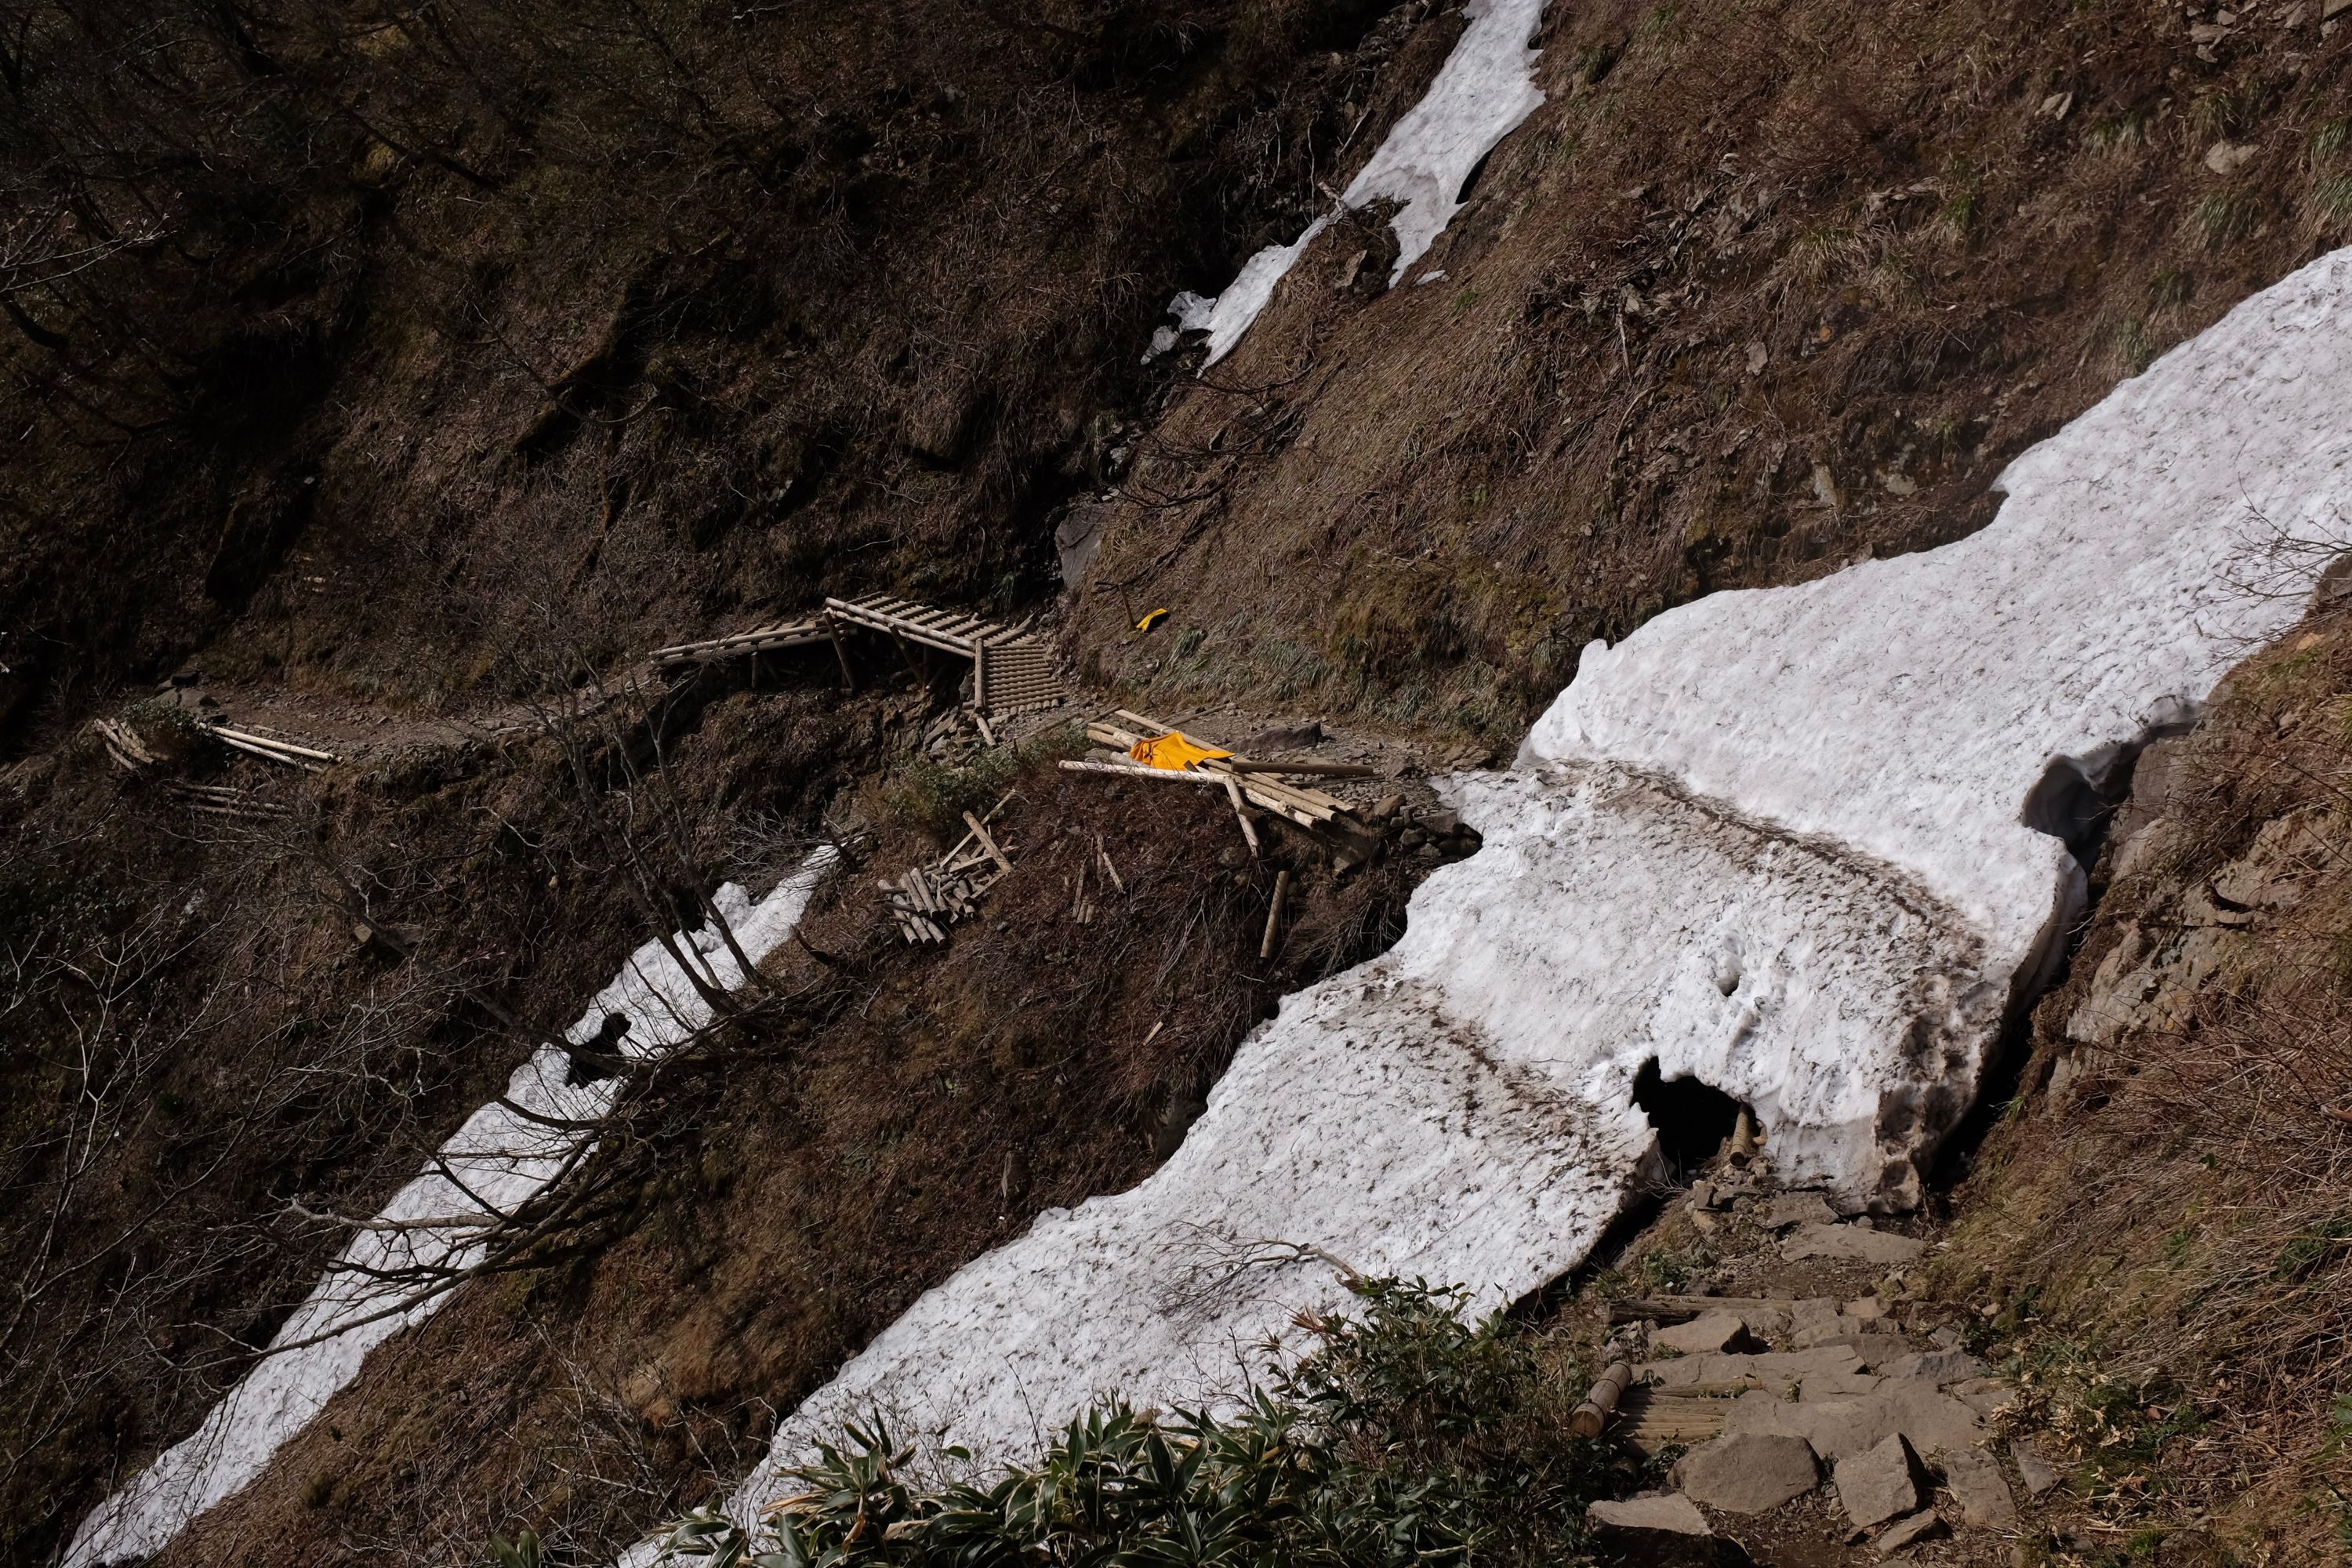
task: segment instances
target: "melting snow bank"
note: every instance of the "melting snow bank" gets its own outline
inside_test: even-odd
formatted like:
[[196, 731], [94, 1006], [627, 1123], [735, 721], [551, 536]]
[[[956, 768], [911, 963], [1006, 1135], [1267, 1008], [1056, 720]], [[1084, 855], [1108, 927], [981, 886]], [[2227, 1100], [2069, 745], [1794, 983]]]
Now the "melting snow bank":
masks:
[[[1541, 17], [1545, 0], [1470, 0], [1464, 12], [1470, 21], [1422, 100], [1401, 119], [1339, 199], [1351, 211], [1388, 199], [1402, 204], [1391, 223], [1401, 247], [1390, 279], [1391, 285], [1423, 254], [1458, 210], [1465, 184], [1486, 155], [1545, 100], [1531, 80], [1538, 52], [1528, 47]], [[1231, 286], [1213, 300], [1189, 291], [1176, 295], [1168, 310], [1180, 326], [1154, 333], [1154, 354], [1174, 345], [1178, 331], [1204, 328], [1210, 332], [1207, 363], [1213, 363], [1230, 352], [1263, 310], [1276, 284], [1330, 219], [1318, 217], [1292, 244], [1264, 248], [1245, 262]]]
[[[200, 1513], [243, 1487], [357, 1374], [368, 1350], [438, 1309], [446, 1294], [411, 1302], [403, 1289], [364, 1273], [423, 1266], [461, 1269], [481, 1258], [489, 1209], [511, 1210], [578, 1163], [593, 1147], [579, 1134], [530, 1119], [593, 1120], [611, 1108], [620, 1079], [569, 1084], [569, 1054], [550, 1044], [541, 1047], [510, 1078], [505, 1096], [530, 1116], [494, 1101], [474, 1113], [417, 1179], [404, 1187], [274, 1337], [271, 1352], [226, 1394], [194, 1435], [167, 1451], [84, 1521], [64, 1560], [66, 1568], [141, 1560], [159, 1551]], [[619, 1047], [637, 1058], [672, 1050], [710, 1022], [711, 1007], [660, 942], [639, 948], [565, 1037], [576, 1044], [592, 1039], [609, 1013], [625, 1016], [633, 1026]], [[713, 898], [745, 956], [756, 964], [788, 938], [835, 852], [821, 847], [756, 904], [740, 887], [728, 883]], [[721, 991], [740, 986], [744, 977], [715, 925], [678, 935], [677, 947]]]
[[2048, 773], [2095, 772], [2194, 707], [2235, 654], [2293, 620], [2301, 602], [2242, 586], [2267, 538], [2335, 542], [2352, 496], [2350, 252], [2338, 252], [2254, 298], [2011, 467], [1998, 521], [1964, 542], [1781, 590], [1718, 594], [1657, 618], [1614, 650], [1594, 645], [1573, 683], [1532, 732], [1516, 773], [1456, 781], [1460, 806], [1486, 835], [1481, 853], [1435, 874], [1414, 895], [1406, 937], [1384, 957], [1297, 995], [1247, 1040], [1176, 1158], [1138, 1189], [1045, 1216], [926, 1296], [791, 1417], [730, 1506], [747, 1521], [813, 1442], [877, 1409], [900, 1438], [966, 1445], [985, 1459], [1025, 1455], [1099, 1393], [1186, 1404], [1238, 1386], [1260, 1342], [1301, 1309], [1341, 1306], [1346, 1295], [1319, 1251], [1363, 1270], [1467, 1283], [1496, 1303], [1546, 1283], [1580, 1261], [1655, 1155], [1653, 1132], [1629, 1102], [1633, 1077], [1652, 1056], [1668, 1079], [1693, 1074], [1755, 1105], [1781, 1172], [1888, 1207], [1916, 1195], [1916, 1163], [1960, 1117], [2008, 1007], [2030, 989], [2078, 899], [2082, 873], [2061, 843], [2021, 820]]

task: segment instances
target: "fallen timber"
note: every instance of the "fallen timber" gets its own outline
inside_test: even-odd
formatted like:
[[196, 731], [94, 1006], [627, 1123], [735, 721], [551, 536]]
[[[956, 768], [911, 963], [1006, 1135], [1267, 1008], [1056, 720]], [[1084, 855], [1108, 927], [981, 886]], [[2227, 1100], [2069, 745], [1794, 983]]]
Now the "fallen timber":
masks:
[[172, 794], [183, 801], [192, 811], [203, 815], [250, 820], [280, 820], [289, 815], [287, 805], [260, 798], [247, 791], [226, 786], [176, 782], [169, 786]]
[[928, 679], [929, 649], [973, 661], [972, 710], [985, 720], [1059, 705], [1065, 695], [1047, 645], [1030, 634], [1000, 626], [981, 618], [940, 610], [879, 594], [853, 600], [827, 599], [825, 614], [835, 625], [878, 631], [894, 638], [919, 680]]
[[210, 733], [226, 746], [276, 763], [310, 772], [320, 772], [341, 761], [334, 753], [271, 736], [233, 728], [215, 721], [206, 726]]
[[[1267, 770], [1245, 766], [1252, 759], [1234, 757], [1207, 759], [1186, 772], [1100, 763], [1087, 764], [1084, 771], [1116, 772], [1162, 777], [1191, 777], [1223, 786], [1226, 779], [1235, 780], [1248, 805], [1280, 817], [1319, 836], [1345, 840], [1369, 840], [1370, 833], [1349, 803], [1313, 788], [1282, 783]], [[1112, 716], [1139, 727], [1134, 730], [1102, 721], [1088, 724], [1087, 733], [1097, 744], [1127, 752], [1145, 740], [1174, 731], [1172, 727], [1126, 710], [1117, 710]]]
[[130, 725], [113, 720], [95, 719], [89, 727], [98, 733], [110, 759], [122, 770], [136, 774], [159, 761]]
[[1013, 796], [1009, 791], [983, 818], [964, 813], [968, 834], [938, 860], [928, 866], [910, 867], [898, 878], [877, 879], [877, 885], [905, 941], [911, 945], [945, 944], [949, 927], [975, 915], [980, 899], [1013, 869], [1011, 860], [986, 826]]

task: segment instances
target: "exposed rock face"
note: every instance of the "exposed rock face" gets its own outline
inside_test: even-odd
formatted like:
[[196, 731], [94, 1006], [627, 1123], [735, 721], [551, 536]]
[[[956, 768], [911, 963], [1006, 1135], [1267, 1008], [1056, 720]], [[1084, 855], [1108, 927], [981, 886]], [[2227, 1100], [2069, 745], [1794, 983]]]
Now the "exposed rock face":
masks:
[[2260, 929], [2291, 913], [2330, 861], [2334, 812], [2313, 805], [2265, 824], [2245, 852], [2210, 875], [2188, 880], [2162, 877], [2166, 857], [2179, 847], [2174, 820], [2160, 815], [2135, 826], [2133, 836], [2114, 854], [2115, 879], [2159, 878], [2145, 918], [2134, 920], [2100, 960], [2084, 995], [2066, 1017], [2063, 1033], [2069, 1048], [2053, 1063], [2047, 1109], [2064, 1111], [2085, 1083], [2095, 1082], [2116, 1065], [2117, 1047], [2134, 1035], [2179, 1032], [2201, 998], [2261, 952]]

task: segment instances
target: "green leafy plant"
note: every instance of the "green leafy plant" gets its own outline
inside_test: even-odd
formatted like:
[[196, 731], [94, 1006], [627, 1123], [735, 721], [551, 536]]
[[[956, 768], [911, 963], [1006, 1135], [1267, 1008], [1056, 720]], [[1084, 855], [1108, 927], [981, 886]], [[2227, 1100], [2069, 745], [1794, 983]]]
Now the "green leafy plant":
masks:
[[541, 1568], [543, 1560], [541, 1542], [535, 1531], [524, 1528], [511, 1542], [504, 1537], [493, 1536], [491, 1543], [492, 1553], [500, 1568]]
[[990, 1479], [933, 1487], [917, 1479], [917, 1458], [878, 1422], [856, 1426], [785, 1478], [795, 1489], [755, 1532], [709, 1510], [680, 1522], [664, 1542], [661, 1560], [732, 1568], [842, 1568], [882, 1564], [1001, 1568], [1042, 1563], [1157, 1568], [1216, 1563], [1375, 1568], [1490, 1561], [1559, 1563], [1581, 1556], [1584, 1506], [1607, 1489], [1617, 1451], [1603, 1442], [1565, 1436], [1567, 1403], [1587, 1369], [1559, 1365], [1541, 1341], [1497, 1313], [1470, 1321], [1465, 1293], [1384, 1279], [1357, 1285], [1361, 1310], [1351, 1318], [1309, 1321], [1322, 1343], [1295, 1368], [1278, 1367], [1231, 1413], [1139, 1411], [1121, 1400], [1102, 1402], [1071, 1423], [1034, 1467], [1007, 1467]]

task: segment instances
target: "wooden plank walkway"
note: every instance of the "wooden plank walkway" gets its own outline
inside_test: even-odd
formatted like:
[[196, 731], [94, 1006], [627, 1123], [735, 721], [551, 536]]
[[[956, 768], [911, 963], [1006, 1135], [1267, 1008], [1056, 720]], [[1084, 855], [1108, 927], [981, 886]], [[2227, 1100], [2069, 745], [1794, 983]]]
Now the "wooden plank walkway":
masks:
[[[974, 661], [973, 709], [995, 718], [1059, 704], [1065, 690], [1054, 672], [1051, 649], [1041, 639], [975, 617], [876, 594], [854, 600], [827, 599], [826, 613], [836, 624], [883, 632], [898, 640], [904, 650], [909, 643]], [[909, 664], [918, 664], [916, 655], [908, 653]]]
[[837, 635], [830, 620], [823, 616], [808, 619], [783, 623], [741, 633], [656, 649], [648, 658], [656, 669], [668, 669], [834, 641]]

